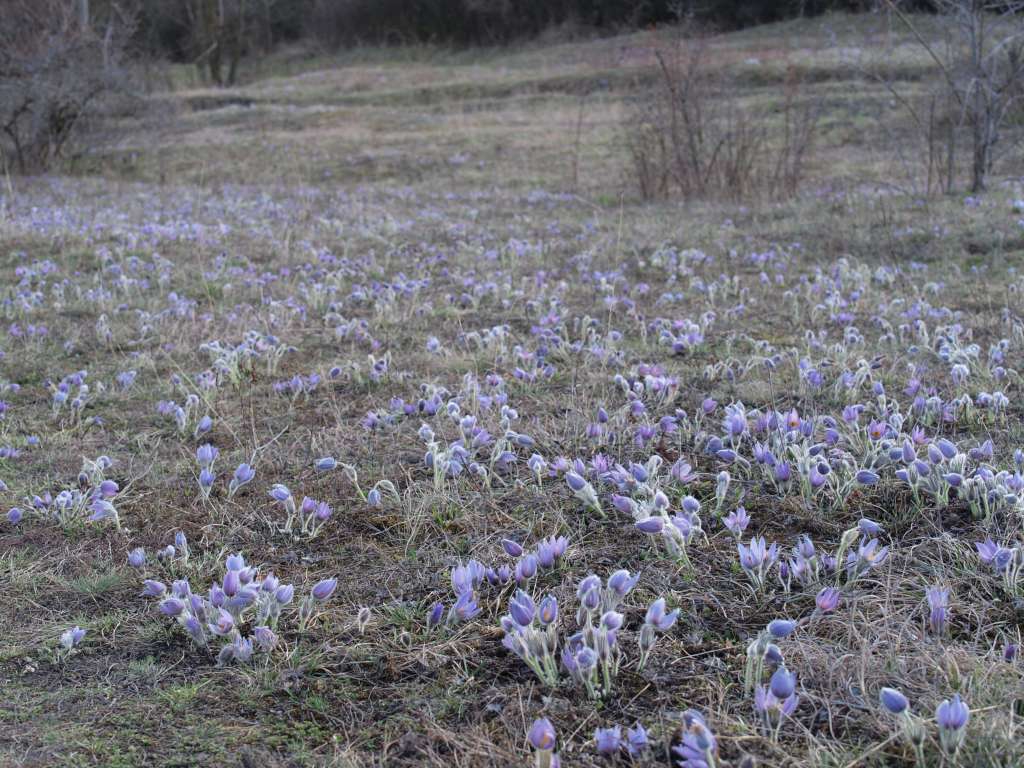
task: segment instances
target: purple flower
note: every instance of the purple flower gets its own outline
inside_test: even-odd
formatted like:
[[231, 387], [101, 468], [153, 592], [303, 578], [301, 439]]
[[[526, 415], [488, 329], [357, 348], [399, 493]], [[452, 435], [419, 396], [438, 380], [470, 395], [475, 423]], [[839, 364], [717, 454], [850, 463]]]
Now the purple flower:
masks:
[[678, 608], [666, 614], [666, 602], [664, 598], [659, 598], [652, 603], [647, 610], [645, 618], [645, 623], [655, 627], [662, 631], [666, 631], [672, 627], [677, 619], [679, 614]]
[[1019, 644], [1012, 642], [1007, 642], [1003, 651], [1003, 657], [1006, 662], [1013, 663], [1019, 654]]
[[219, 450], [212, 445], [207, 443], [197, 447], [196, 454], [197, 461], [202, 468], [209, 468], [214, 462], [219, 454]]
[[850, 553], [847, 558], [847, 564], [856, 576], [862, 575], [872, 568], [882, 563], [887, 558], [888, 547], [880, 547], [877, 538], [866, 541], [862, 539], [856, 553]]
[[602, 585], [599, 577], [593, 574], [591, 574], [582, 579], [579, 584], [577, 590], [577, 598], [581, 600], [583, 599], [585, 595], [593, 591], [600, 591]]
[[480, 613], [480, 609], [477, 603], [473, 592], [467, 592], [458, 596], [454, 605], [452, 606], [450, 615], [454, 616], [460, 621], [467, 621]]
[[159, 610], [165, 615], [171, 617], [177, 617], [184, 611], [185, 607], [184, 603], [179, 598], [167, 598], [159, 604]]
[[289, 604], [292, 600], [294, 595], [294, 585], [286, 584], [278, 587], [275, 591], [275, 600], [281, 605]]
[[980, 559], [987, 564], [992, 562], [998, 553], [1000, 548], [991, 538], [987, 538], [984, 542], [976, 542], [975, 546], [978, 552]]
[[631, 757], [638, 757], [648, 745], [649, 742], [646, 730], [638, 721], [633, 728], [627, 730], [626, 735], [626, 747], [628, 752]]
[[267, 626], [256, 626], [253, 631], [255, 640], [262, 650], [268, 653], [274, 649], [278, 642], [278, 636]]
[[225, 563], [227, 570], [240, 571], [244, 570], [246, 567], [244, 557], [239, 553], [227, 556]]
[[619, 512], [633, 516], [636, 512], [638, 508], [636, 502], [627, 496], [623, 496], [615, 493], [612, 497], [612, 503]]
[[13, 507], [7, 511], [7, 520], [12, 524], [18, 524], [23, 518], [23, 514], [21, 509], [17, 507]]
[[568, 471], [565, 476], [566, 481], [571, 490], [575, 492], [580, 492], [585, 488], [587, 484], [586, 480], [574, 471]]
[[965, 734], [965, 730], [970, 718], [970, 711], [967, 705], [961, 701], [959, 694], [954, 694], [953, 698], [945, 700], [937, 707], [935, 717], [939, 730], [940, 742], [946, 754], [952, 754], [956, 752], [963, 741]]
[[671, 477], [679, 483], [684, 484], [691, 482], [697, 476], [693, 474], [691, 464], [681, 457], [673, 465], [670, 471]]
[[507, 554], [514, 558], [521, 556], [523, 553], [523, 547], [517, 542], [507, 538], [502, 540], [502, 546]]
[[597, 728], [594, 733], [596, 748], [599, 754], [609, 756], [617, 754], [622, 749], [622, 734], [620, 726], [616, 725], [610, 728]]
[[638, 521], [634, 524], [638, 531], [648, 534], [657, 534], [662, 532], [664, 528], [665, 520], [663, 516], [652, 516]]
[[270, 496], [277, 501], [284, 502], [292, 498], [292, 494], [288, 488], [282, 484], [278, 483], [273, 485], [269, 493]]
[[460, 564], [453, 568], [450, 577], [452, 588], [456, 595], [460, 595], [473, 590], [480, 582], [476, 577], [477, 568], [473, 567], [479, 564], [474, 560], [470, 560], [466, 565]]
[[327, 600], [333, 593], [337, 586], [337, 579], [332, 578], [322, 580], [315, 584], [311, 591], [311, 595], [316, 601], [323, 602]]
[[516, 570], [515, 574], [517, 583], [521, 583], [530, 579], [536, 574], [539, 562], [535, 553], [526, 553], [516, 564]]
[[869, 486], [875, 485], [879, 482], [880, 478], [878, 474], [868, 469], [861, 469], [856, 473], [855, 478], [857, 482], [862, 485]]
[[780, 713], [789, 716], [795, 710], [799, 700], [795, 694], [785, 699], [780, 699], [774, 695], [768, 687], [764, 686], [759, 686], [755, 692], [755, 710], [769, 716], [776, 715]]
[[767, 626], [767, 630], [771, 636], [777, 639], [782, 639], [788, 636], [794, 632], [798, 625], [796, 621], [781, 619], [774, 619]]
[[68, 651], [80, 644], [87, 631], [77, 626], [76, 626], [65, 631], [60, 638], [60, 643], [63, 648]]
[[556, 623], [558, 618], [558, 606], [556, 598], [552, 595], [547, 595], [541, 602], [538, 609], [537, 614], [539, 620], [542, 625], [548, 626]]
[[316, 470], [322, 472], [333, 470], [337, 467], [338, 463], [334, 457], [327, 456], [317, 459], [314, 465]]
[[751, 519], [743, 506], [739, 506], [723, 519], [723, 524], [735, 537], [740, 538], [749, 525]]
[[558, 545], [555, 539], [549, 539], [543, 540], [537, 545], [536, 555], [539, 567], [548, 568], [553, 567], [557, 558]]
[[536, 613], [536, 607], [531, 597], [520, 588], [510, 601], [509, 606], [510, 615], [520, 626], [527, 627], [532, 623]]
[[255, 475], [255, 471], [248, 463], [241, 463], [236, 469], [233, 474], [232, 484], [236, 490], [247, 483], [251, 482]]
[[909, 703], [906, 697], [897, 689], [887, 687], [883, 687], [880, 691], [879, 697], [881, 705], [892, 714], [898, 715], [907, 710]]
[[816, 608], [822, 613], [829, 613], [833, 611], [837, 608], [841, 597], [841, 593], [838, 589], [830, 587], [825, 587], [816, 595]]
[[601, 617], [599, 624], [603, 629], [609, 630], [609, 632], [615, 632], [619, 630], [623, 624], [624, 618], [623, 614], [613, 611], [606, 611]]
[[702, 715], [694, 710], [687, 710], [683, 716], [683, 726], [681, 742], [672, 748], [672, 752], [679, 758], [678, 763], [679, 768], [707, 768], [715, 763], [714, 755], [717, 751], [717, 741], [707, 725]]
[[218, 615], [216, 623], [210, 623], [210, 631], [219, 636], [224, 636], [232, 632], [234, 628], [234, 618], [225, 608], [218, 608]]
[[943, 634], [946, 628], [948, 618], [949, 596], [949, 591], [936, 586], [933, 586], [926, 589], [926, 597], [929, 608], [929, 626], [932, 632], [936, 634]]
[[936, 721], [940, 728], [946, 730], [959, 730], [965, 727], [970, 718], [970, 710], [961, 700], [959, 694], [955, 694], [951, 699], [944, 700], [938, 707], [936, 711]]
[[435, 602], [428, 613], [426, 622], [428, 630], [432, 629], [440, 624], [443, 617], [444, 609], [444, 605], [439, 601]]
[[134, 568], [139, 569], [145, 566], [146, 560], [145, 550], [141, 547], [137, 547], [129, 552], [128, 559], [129, 564]]
[[628, 570], [620, 569], [612, 574], [608, 579], [608, 588], [614, 592], [619, 598], [623, 598], [635, 587], [639, 580], [639, 574], [632, 576]]
[[796, 676], [792, 674], [784, 667], [779, 667], [773, 674], [769, 682], [769, 688], [772, 694], [780, 700], [784, 700], [790, 697], [795, 692]]
[[764, 537], [752, 537], [749, 546], [737, 541], [737, 548], [742, 568], [748, 572], [759, 570], [762, 566], [771, 564], [777, 559], [778, 553], [777, 545], [773, 543], [770, 547], [766, 544]]
[[556, 736], [554, 728], [550, 721], [546, 717], [535, 720], [529, 731], [528, 736], [530, 742], [535, 749], [542, 751], [550, 752], [554, 749], [556, 742]]
[[240, 571], [228, 570], [223, 577], [222, 590], [226, 596], [231, 597], [237, 594], [241, 588]]
[[796, 547], [796, 553], [805, 560], [810, 560], [815, 557], [816, 552], [815, 547], [810, 537], [805, 534], [800, 537], [800, 538]]

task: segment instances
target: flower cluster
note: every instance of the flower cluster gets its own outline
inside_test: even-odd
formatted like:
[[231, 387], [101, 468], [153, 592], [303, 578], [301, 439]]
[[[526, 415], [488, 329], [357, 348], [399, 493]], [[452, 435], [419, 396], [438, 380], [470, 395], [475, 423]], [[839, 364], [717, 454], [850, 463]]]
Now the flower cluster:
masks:
[[[233, 661], [248, 662], [256, 652], [270, 653], [280, 641], [275, 631], [284, 610], [294, 601], [295, 587], [282, 583], [270, 572], [261, 578], [256, 569], [246, 564], [241, 554], [227, 556], [224, 575], [219, 583], [215, 582], [205, 594], [193, 592], [188, 579], [175, 580], [169, 589], [163, 582], [150, 579], [145, 580], [143, 595], [160, 600], [159, 607], [161, 613], [175, 620], [197, 646], [204, 648], [215, 642], [224, 642], [217, 655], [218, 664], [225, 664]], [[299, 628], [304, 630], [315, 614], [317, 605], [327, 600], [336, 588], [336, 580], [330, 579], [316, 583], [297, 611]]]
[[25, 510], [19, 507], [12, 507], [7, 514], [7, 520], [15, 525], [23, 520], [27, 512], [42, 519], [55, 521], [62, 527], [67, 528], [87, 520], [91, 522], [111, 520], [120, 531], [122, 527], [119, 511], [113, 502], [120, 490], [118, 483], [105, 477], [105, 473], [114, 463], [108, 456], [100, 456], [96, 460], [84, 459], [78, 478], [79, 487], [64, 489], [52, 495], [49, 491], [26, 499], [27, 505]]
[[[882, 707], [889, 713], [897, 717], [902, 736], [915, 753], [918, 764], [925, 764], [924, 748], [926, 737], [926, 729], [923, 721], [912, 713], [908, 699], [897, 689], [885, 687], [880, 690], [879, 699]], [[957, 693], [952, 698], [942, 701], [935, 710], [935, 721], [938, 731], [940, 746], [946, 756], [955, 756], [966, 738], [966, 727], [969, 722], [971, 713], [969, 707], [963, 702]]]

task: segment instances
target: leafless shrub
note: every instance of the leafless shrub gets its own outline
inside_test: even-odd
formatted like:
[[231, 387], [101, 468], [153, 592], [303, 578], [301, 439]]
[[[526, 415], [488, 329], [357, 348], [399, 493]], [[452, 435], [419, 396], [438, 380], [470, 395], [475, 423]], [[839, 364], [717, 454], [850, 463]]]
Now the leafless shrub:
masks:
[[[957, 145], [962, 133], [970, 147], [971, 191], [977, 192], [985, 189], [1004, 132], [1024, 92], [1024, 2], [1005, 0], [934, 0], [945, 36], [942, 47], [931, 43], [894, 0], [885, 0], [888, 6], [910, 31], [937, 67], [940, 82], [931, 95], [927, 120], [904, 101], [927, 144], [928, 190], [933, 190], [933, 180], [945, 192], [952, 190], [957, 172]], [[935, 118], [938, 113], [944, 128], [936, 133]], [[944, 110], [937, 112], [936, 105], [944, 105]]]
[[101, 32], [90, 27], [87, 5], [57, 0], [9, 0], [4, 11], [4, 22], [0, 26], [0, 167], [25, 173], [47, 168], [60, 156], [87, 119], [110, 106], [109, 95], [124, 91], [127, 80], [123, 64], [123, 50], [130, 33], [130, 19], [118, 14], [115, 5]]
[[635, 181], [644, 199], [677, 194], [685, 198], [721, 197], [736, 200], [755, 198], [770, 191], [775, 197], [794, 195], [805, 175], [807, 159], [813, 145], [821, 107], [816, 103], [801, 103], [801, 83], [791, 70], [785, 82], [781, 99], [761, 110], [745, 106], [733, 94], [730, 84], [717, 76], [709, 67], [708, 48], [705, 38], [693, 37], [655, 53], [658, 66], [657, 84], [628, 117], [626, 139], [631, 157]]

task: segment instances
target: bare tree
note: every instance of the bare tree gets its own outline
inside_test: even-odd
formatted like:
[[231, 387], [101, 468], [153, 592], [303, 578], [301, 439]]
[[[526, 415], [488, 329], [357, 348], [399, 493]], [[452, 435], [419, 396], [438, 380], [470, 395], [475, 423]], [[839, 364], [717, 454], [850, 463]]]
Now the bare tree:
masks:
[[[1024, 60], [1024, 0], [934, 0], [947, 32], [947, 43], [942, 51], [937, 50], [894, 0], [885, 0], [888, 6], [908, 28], [939, 69], [945, 88], [959, 115], [955, 122], [969, 129], [971, 148], [971, 189], [975, 192], [984, 190], [995, 159], [996, 149], [1011, 111], [1023, 94]], [[945, 151], [949, 186], [955, 171], [955, 130], [951, 124]]]
[[[251, 7], [246, 0], [164, 0], [168, 7], [177, 3], [179, 16], [189, 32], [193, 60], [198, 67], [208, 73], [210, 81], [219, 86], [232, 85], [237, 81], [239, 64], [248, 44], [249, 29], [256, 20], [249, 17], [257, 15], [257, 9]], [[269, 15], [272, 4], [271, 0], [265, 0], [264, 14]], [[225, 63], [228, 71], [225, 77]]]
[[122, 89], [126, 80], [121, 66], [121, 53], [131, 31], [130, 17], [121, 13], [116, 4], [111, 4], [105, 33], [101, 38], [92, 31], [87, 4], [57, 0], [7, 0], [0, 30], [0, 166], [5, 170], [16, 170], [22, 173], [45, 168], [58, 158], [84, 121], [98, 110], [104, 97]]

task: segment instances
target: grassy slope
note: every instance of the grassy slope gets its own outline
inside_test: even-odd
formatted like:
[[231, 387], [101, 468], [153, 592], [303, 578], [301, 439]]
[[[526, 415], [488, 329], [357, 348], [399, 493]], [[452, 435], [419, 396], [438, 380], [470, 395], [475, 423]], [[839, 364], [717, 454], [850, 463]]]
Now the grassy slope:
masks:
[[[208, 557], [240, 549], [290, 579], [340, 574], [339, 597], [311, 636], [288, 638], [288, 653], [270, 667], [216, 669], [139, 596], [138, 575], [123, 565], [126, 541], [108, 529], [0, 528], [0, 725], [0, 763], [7, 765], [513, 765], [524, 759], [523, 737], [544, 692], [501, 648], [491, 620], [438, 641], [424, 637], [420, 617], [429, 600], [447, 594], [447, 567], [459, 556], [495, 553], [507, 532], [567, 532], [575, 552], [559, 590], [567, 597], [573, 577], [621, 564], [621, 526], [581, 523], [571, 501], [527, 486], [484, 493], [467, 485], [454, 495], [425, 492], [416, 435], [370, 439], [356, 426], [361, 415], [427, 380], [453, 385], [482, 361], [464, 351], [440, 361], [423, 352], [423, 339], [506, 322], [525, 335], [532, 320], [516, 308], [445, 309], [443, 295], [429, 295], [438, 312], [428, 319], [400, 310], [371, 319], [408, 379], [333, 388], [322, 400], [288, 407], [266, 384], [337, 361], [363, 361], [368, 350], [319, 332], [319, 317], [281, 320], [302, 355], [215, 406], [222, 472], [277, 435], [251, 492], [208, 509], [195, 499], [192, 453], [152, 411], [170, 373], [200, 370], [195, 349], [212, 335], [236, 339], [250, 321], [224, 319], [235, 304], [259, 304], [259, 295], [199, 276], [222, 251], [265, 269], [310, 260], [311, 244], [355, 257], [374, 252], [384, 276], [439, 249], [474, 253], [518, 237], [552, 245], [515, 266], [518, 276], [570, 263], [578, 233], [604, 267], [629, 262], [632, 280], [660, 278], [643, 260], [664, 243], [724, 253], [800, 243], [809, 264], [831, 264], [841, 257], [945, 263], [962, 272], [959, 300], [981, 338], [998, 338], [1006, 269], [1021, 265], [1024, 249], [1003, 191], [977, 212], [952, 199], [921, 205], [901, 196], [856, 197], [816, 190], [873, 187], [892, 180], [894, 160], [876, 149], [906, 122], [885, 91], [849, 63], [888, 68], [913, 92], [927, 63], [907, 44], [887, 53], [884, 20], [829, 17], [753, 30], [715, 40], [715, 60], [739, 76], [752, 103], [777, 86], [789, 65], [811, 74], [829, 107], [806, 199], [747, 208], [669, 203], [642, 205], [633, 200], [619, 138], [628, 98], [650, 74], [650, 34], [476, 56], [435, 53], [409, 62], [367, 55], [292, 75], [261, 79], [229, 94], [252, 104], [189, 112], [167, 125], [128, 126], [118, 149], [77, 160], [67, 181], [24, 181], [24, 203], [77, 210], [89, 222], [114, 209], [124, 218], [96, 236], [28, 232], [22, 207], [0, 226], [0, 270], [8, 277], [26, 253], [87, 274], [99, 267], [98, 251], [151, 219], [202, 221], [211, 233], [199, 240], [160, 243], [159, 251], [179, 265], [170, 286], [218, 319], [169, 322], [159, 333], [178, 348], [132, 347], [130, 322], [106, 307], [115, 331], [109, 348], [90, 332], [101, 311], [85, 300], [46, 320], [54, 340], [72, 336], [80, 342], [71, 361], [57, 356], [57, 342], [10, 347], [3, 374], [32, 392], [18, 403], [44, 447], [0, 472], [22, 494], [74, 477], [81, 457], [107, 452], [118, 457], [132, 542], [154, 552], [180, 528]], [[857, 765], [898, 760], [895, 747], [871, 753], [885, 725], [861, 718], [861, 687], [893, 673], [926, 699], [953, 675], [971, 676], [975, 705], [998, 707], [1020, 688], [1020, 678], [954, 645], [921, 661], [915, 636], [919, 594], [865, 596], [849, 614], [790, 651], [825, 720], [779, 746], [756, 734], [747, 703], [733, 691], [746, 637], [785, 606], [747, 601], [735, 571], [689, 583], [663, 565], [632, 557], [628, 564], [647, 573], [644, 600], [668, 588], [688, 613], [684, 631], [663, 641], [646, 676], [624, 671], [621, 695], [596, 712], [561, 690], [545, 702], [579, 752], [565, 755], [572, 766], [599, 762], [583, 745], [595, 724], [642, 718], [650, 727], [693, 704], [719, 713], [725, 753], [757, 752], [765, 764]], [[970, 520], [910, 520], [900, 499], [881, 499], [868, 511], [912, 544], [892, 568], [940, 568], [958, 583], [963, 614], [990, 628], [1014, 625], [1011, 607], [989, 602], [971, 582], [968, 547], [948, 533], [969, 530]], [[597, 403], [611, 396], [606, 373], [563, 364], [553, 382], [514, 389], [516, 405], [552, 454], [581, 452], [578, 433]], [[101, 381], [130, 365], [144, 382], [125, 398], [99, 397], [104, 429], [53, 428], [39, 383], [86, 366]], [[265, 488], [277, 476], [333, 501], [337, 517], [323, 537], [299, 547], [268, 533]], [[327, 452], [358, 464], [364, 478], [390, 477], [409, 493], [402, 509], [367, 510], [343, 477], [311, 478], [309, 460]], [[797, 506], [750, 500], [750, 511], [783, 542], [804, 530], [831, 539], [851, 520], [820, 520]], [[977, 764], [1021, 765], [1000, 719], [970, 752]], [[688, 409], [708, 390], [701, 367], [729, 353], [714, 345], [680, 369]], [[65, 627], [78, 623], [90, 630], [84, 651], [65, 664], [53, 664], [45, 651]], [[786, 316], [768, 313], [755, 331], [783, 346], [801, 343]], [[735, 559], [721, 537], [698, 556], [700, 569]], [[578, 197], [558, 203], [527, 197], [532, 189], [576, 191]], [[566, 296], [577, 312], [593, 311], [596, 298], [582, 289]], [[764, 396], [756, 382], [747, 391], [716, 384], [719, 398]], [[883, 644], [869, 638], [866, 628], [883, 620], [896, 628]], [[356, 632], [355, 610], [375, 606], [367, 634]], [[187, 91], [167, 99], [222, 99], [220, 92]], [[157, 311], [159, 296], [141, 295], [126, 300]], [[145, 247], [120, 246], [117, 255], [152, 257]], [[971, 265], [997, 264], [992, 275], [973, 275]], [[737, 266], [753, 282], [757, 269]]]

